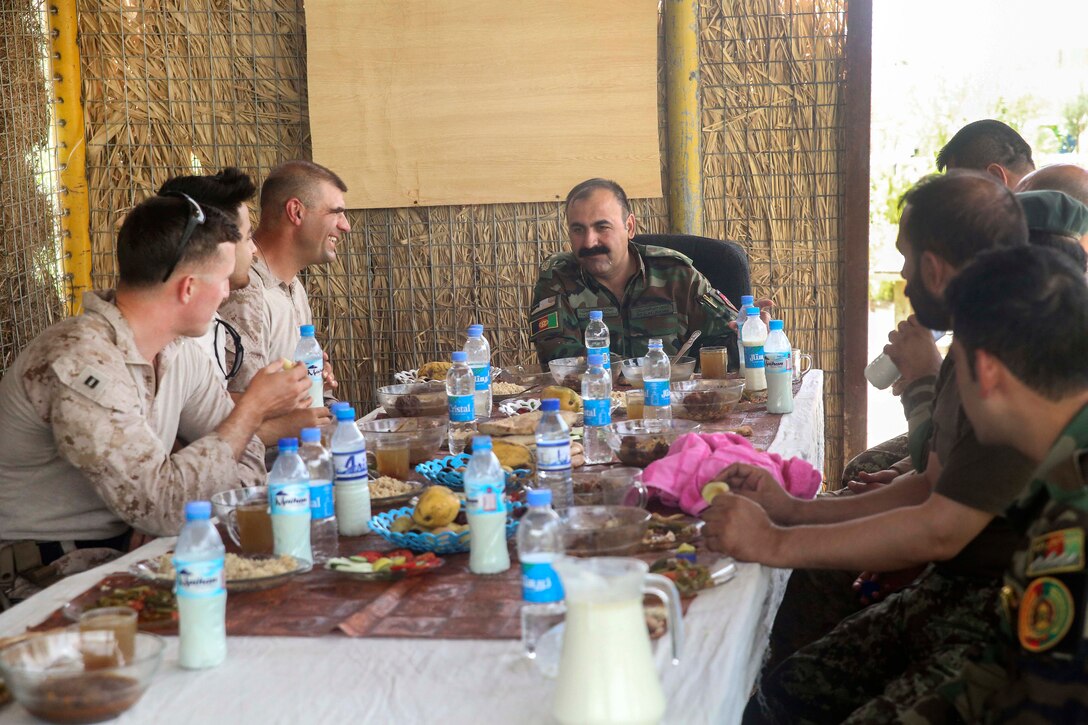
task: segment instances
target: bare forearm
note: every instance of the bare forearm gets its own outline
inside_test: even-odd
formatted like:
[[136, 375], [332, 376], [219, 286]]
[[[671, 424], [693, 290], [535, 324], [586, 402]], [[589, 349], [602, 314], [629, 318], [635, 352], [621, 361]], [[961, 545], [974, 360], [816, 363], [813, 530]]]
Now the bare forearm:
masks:
[[811, 524], [827, 524], [843, 522], [876, 515], [902, 507], [919, 505], [930, 496], [932, 488], [929, 478], [923, 473], [910, 472], [896, 478], [885, 487], [861, 495], [818, 498], [810, 501], [798, 500], [781, 522], [791, 526]]
[[263, 420], [263, 415], [257, 410], [241, 401], [214, 431], [229, 445], [236, 460], [240, 460], [249, 442], [257, 432]]

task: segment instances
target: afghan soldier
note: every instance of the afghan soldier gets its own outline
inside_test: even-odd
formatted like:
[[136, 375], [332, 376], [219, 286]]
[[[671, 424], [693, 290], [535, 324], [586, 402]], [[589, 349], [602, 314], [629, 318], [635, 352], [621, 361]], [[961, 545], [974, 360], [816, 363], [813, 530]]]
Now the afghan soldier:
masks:
[[693, 330], [703, 331], [694, 351], [701, 345], [726, 345], [736, 336], [728, 324], [736, 318], [736, 308], [696, 270], [686, 256], [664, 248], [633, 244], [636, 222], [624, 191], [616, 182], [594, 178], [576, 185], [567, 196], [566, 212], [571, 251], [557, 254], [545, 261], [535, 288], [529, 319], [532, 335], [542, 366], [557, 358], [584, 355], [584, 331], [591, 310], [602, 309], [604, 321], [609, 328], [611, 351], [625, 358], [645, 356], [650, 338], [661, 338], [666, 354], [675, 354]]

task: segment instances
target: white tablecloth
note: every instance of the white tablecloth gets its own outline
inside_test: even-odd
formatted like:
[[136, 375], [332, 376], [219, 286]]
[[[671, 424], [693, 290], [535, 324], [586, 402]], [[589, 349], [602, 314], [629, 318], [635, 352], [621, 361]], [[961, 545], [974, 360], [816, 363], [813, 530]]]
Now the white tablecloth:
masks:
[[[519, 642], [360, 638], [331, 635], [318, 638], [230, 637], [228, 660], [216, 669], [190, 672], [177, 667], [177, 639], [168, 637], [163, 664], [145, 698], [114, 722], [192, 725], [201, 722], [228, 723], [506, 723], [549, 722], [554, 682], [543, 678], [521, 654]], [[685, 617], [686, 636], [680, 665], [670, 665], [666, 640], [659, 640], [656, 655], [668, 702], [667, 723], [737, 723], [759, 670], [773, 617], [781, 600], [788, 572], [742, 563], [733, 581], [697, 596]], [[0, 616], [0, 636], [16, 634], [44, 620], [54, 610], [108, 574], [172, 548], [174, 539], [160, 539], [112, 563], [66, 579]], [[785, 456], [799, 455], [820, 468], [823, 462], [822, 372], [814, 369], [806, 375], [792, 414], [785, 416], [770, 450]], [[37, 723], [20, 705], [0, 709], [0, 723]]]

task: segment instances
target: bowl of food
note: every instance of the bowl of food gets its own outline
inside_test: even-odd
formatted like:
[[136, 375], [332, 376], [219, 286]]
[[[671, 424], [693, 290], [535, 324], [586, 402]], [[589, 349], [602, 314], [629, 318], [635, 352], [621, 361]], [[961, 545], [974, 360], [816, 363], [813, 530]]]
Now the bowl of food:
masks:
[[448, 402], [445, 384], [441, 382], [421, 382], [416, 383], [385, 386], [378, 389], [377, 393], [378, 399], [387, 415], [394, 418], [407, 417], [415, 418], [422, 417], [440, 417], [448, 414]]
[[565, 550], [567, 554], [578, 556], [612, 556], [634, 553], [640, 546], [651, 515], [643, 509], [630, 506], [576, 506], [566, 509], [561, 515]]
[[[643, 387], [642, 368], [644, 357], [621, 360], [620, 366], [624, 380], [631, 386], [639, 388]], [[670, 382], [688, 381], [694, 373], [696, 358], [685, 356], [679, 358], [670, 365]]]
[[44, 720], [61, 723], [89, 723], [112, 719], [129, 709], [141, 698], [161, 662], [165, 641], [159, 636], [143, 632], [136, 632], [130, 656], [117, 647], [110, 653], [100, 652], [101, 640], [97, 631], [81, 632], [73, 628], [37, 634], [0, 650], [0, 674], [15, 699], [33, 715]]
[[[583, 356], [554, 359], [548, 363], [549, 370], [556, 384], [570, 388], [577, 392], [581, 392], [581, 381], [588, 367], [587, 358]], [[611, 353], [610, 358], [611, 372], [613, 383], [617, 383], [620, 372], [619, 368], [620, 356]]]
[[412, 466], [432, 458], [444, 442], [448, 431], [448, 418], [444, 416], [434, 417], [400, 417], [357, 421], [357, 426], [365, 439], [367, 451], [376, 451], [384, 445], [402, 442], [409, 448], [407, 465]]
[[744, 389], [744, 379], [722, 379], [718, 380], [689, 380], [670, 384], [671, 411], [675, 418], [697, 421], [707, 421], [720, 420], [730, 413], [740, 400]]
[[697, 432], [701, 426], [697, 422], [681, 419], [660, 420], [652, 419], [633, 419], [610, 424], [607, 435], [608, 444], [619, 460], [626, 466], [636, 466], [642, 468], [665, 456], [676, 438], [686, 433]]

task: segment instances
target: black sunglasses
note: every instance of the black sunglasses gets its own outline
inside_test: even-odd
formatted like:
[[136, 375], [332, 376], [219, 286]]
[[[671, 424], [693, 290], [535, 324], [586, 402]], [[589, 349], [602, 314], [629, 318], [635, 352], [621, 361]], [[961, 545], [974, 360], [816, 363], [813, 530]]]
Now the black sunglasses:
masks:
[[178, 191], [167, 191], [160, 194], [160, 196], [182, 198], [189, 203], [189, 212], [187, 222], [177, 247], [173, 261], [168, 268], [162, 279], [163, 283], [167, 281], [182, 258], [184, 251], [192, 236], [197, 226], [204, 224], [206, 220], [204, 212], [198, 203], [186, 194]]
[[[215, 317], [216, 332], [213, 336], [213, 353], [220, 368], [224, 375], [226, 380], [229, 380], [236, 376], [243, 362], [244, 356], [244, 349], [241, 337], [236, 329], [220, 317]], [[234, 347], [235, 355], [231, 368], [229, 372], [224, 368], [224, 360], [220, 360], [218, 352], [219, 348], [216, 342], [219, 327], [222, 327], [224, 331], [231, 339]]]

